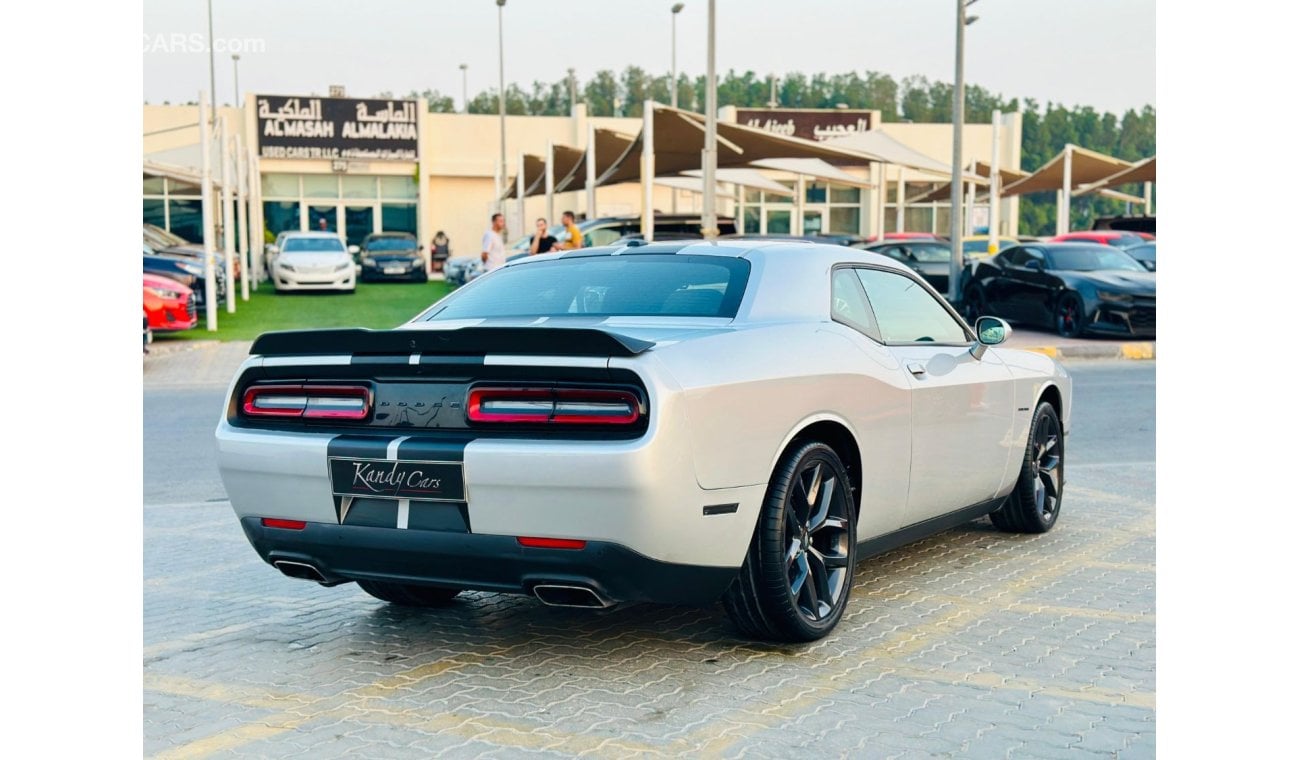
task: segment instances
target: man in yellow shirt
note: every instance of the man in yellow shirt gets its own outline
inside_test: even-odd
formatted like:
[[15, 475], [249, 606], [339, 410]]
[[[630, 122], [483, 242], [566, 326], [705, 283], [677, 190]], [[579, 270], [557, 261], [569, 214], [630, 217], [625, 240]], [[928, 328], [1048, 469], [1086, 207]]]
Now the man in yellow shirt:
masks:
[[562, 215], [562, 224], [568, 234], [568, 240], [559, 244], [558, 248], [565, 249], [578, 249], [583, 247], [583, 236], [575, 222], [575, 214], [571, 211], [565, 211]]

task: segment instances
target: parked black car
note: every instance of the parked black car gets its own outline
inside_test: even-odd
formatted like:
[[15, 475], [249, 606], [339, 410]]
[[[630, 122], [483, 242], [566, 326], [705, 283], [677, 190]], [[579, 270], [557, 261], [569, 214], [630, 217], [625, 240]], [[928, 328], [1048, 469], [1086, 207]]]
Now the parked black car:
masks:
[[[157, 252], [147, 244], [143, 244], [143, 272], [170, 278], [190, 288], [194, 293], [197, 304], [201, 309], [206, 303], [206, 282], [202, 260], [187, 256]], [[224, 298], [226, 293], [225, 273], [223, 267], [214, 267], [215, 282], [217, 299]]]
[[934, 240], [887, 240], [883, 242], [856, 246], [861, 249], [885, 255], [913, 269], [940, 293], [946, 295], [948, 291], [951, 258], [951, 243]]
[[361, 266], [360, 279], [364, 281], [387, 281], [428, 282], [427, 270], [421, 252], [421, 248], [413, 234], [398, 232], [386, 232], [367, 235], [361, 242], [358, 259]]
[[[191, 242], [153, 224], [143, 223], [143, 243], [157, 253], [192, 258], [202, 264], [205, 249], [201, 243]], [[233, 273], [235, 278], [239, 278], [241, 273], [241, 257], [235, 256], [233, 262]], [[218, 260], [223, 260], [220, 248], [217, 252]]]
[[1125, 249], [1126, 252], [1144, 266], [1149, 272], [1156, 272], [1156, 242], [1149, 242], [1134, 246]]
[[1088, 334], [1154, 337], [1156, 330], [1156, 277], [1122, 249], [1093, 243], [1040, 243], [1012, 247], [994, 257], [977, 262], [964, 291], [963, 306], [969, 322], [981, 315], [998, 316], [1010, 322], [1047, 327], [1068, 338]]

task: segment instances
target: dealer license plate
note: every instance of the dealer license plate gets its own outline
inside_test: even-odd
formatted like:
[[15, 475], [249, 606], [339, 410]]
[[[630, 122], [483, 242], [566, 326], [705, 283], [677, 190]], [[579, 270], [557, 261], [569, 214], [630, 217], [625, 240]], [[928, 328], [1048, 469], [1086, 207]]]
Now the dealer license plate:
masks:
[[330, 457], [329, 465], [333, 494], [345, 496], [396, 499], [415, 499], [445, 501], [464, 501], [463, 463], [397, 460], [375, 460], [340, 457]]

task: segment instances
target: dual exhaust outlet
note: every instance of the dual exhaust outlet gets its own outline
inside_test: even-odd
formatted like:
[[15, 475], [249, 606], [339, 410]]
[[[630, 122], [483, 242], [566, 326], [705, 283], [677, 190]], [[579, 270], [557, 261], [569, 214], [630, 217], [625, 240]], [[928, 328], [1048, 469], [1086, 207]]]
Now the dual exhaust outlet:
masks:
[[[613, 602], [589, 587], [579, 585], [551, 583], [540, 583], [532, 586], [532, 593], [539, 601], [549, 606], [603, 609], [613, 606]], [[327, 580], [315, 566], [307, 563], [285, 560], [274, 560], [273, 565], [288, 577], [328, 584]]]

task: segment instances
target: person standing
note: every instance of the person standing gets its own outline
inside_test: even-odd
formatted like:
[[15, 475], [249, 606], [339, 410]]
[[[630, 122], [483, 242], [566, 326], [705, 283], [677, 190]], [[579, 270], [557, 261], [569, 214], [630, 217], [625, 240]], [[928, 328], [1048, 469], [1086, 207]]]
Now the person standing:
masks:
[[483, 234], [481, 260], [485, 266], [485, 271], [490, 272], [501, 267], [505, 264], [505, 248], [502, 234], [505, 228], [504, 214], [496, 213], [491, 216], [490, 226]]
[[562, 223], [568, 235], [568, 240], [558, 245], [563, 249], [578, 249], [583, 247], [583, 236], [576, 224], [574, 212], [570, 211], [565, 211], [562, 215]]
[[445, 263], [450, 256], [450, 247], [449, 240], [444, 231], [440, 230], [435, 235], [431, 244], [431, 261], [434, 272], [440, 273], [444, 271]]
[[536, 220], [536, 230], [530, 244], [530, 255], [550, 252], [556, 247], [557, 241], [555, 237], [548, 234], [548, 225], [546, 219], [540, 218]]

